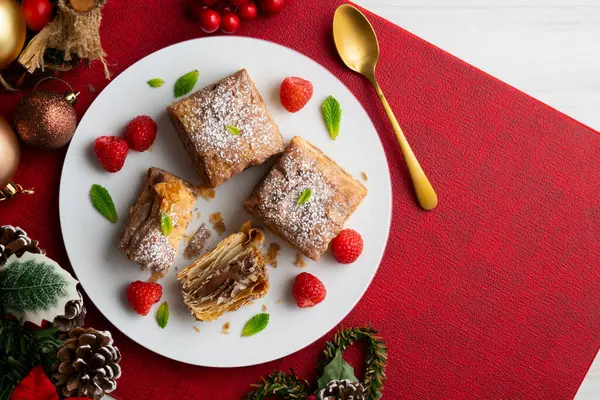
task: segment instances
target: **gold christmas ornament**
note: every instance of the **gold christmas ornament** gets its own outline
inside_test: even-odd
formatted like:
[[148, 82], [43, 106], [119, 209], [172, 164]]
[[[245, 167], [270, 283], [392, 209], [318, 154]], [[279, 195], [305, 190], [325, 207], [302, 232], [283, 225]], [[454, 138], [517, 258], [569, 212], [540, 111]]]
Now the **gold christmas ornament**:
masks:
[[26, 36], [26, 24], [21, 9], [15, 0], [0, 0], [0, 70], [5, 68], [18, 57], [24, 45]]
[[18, 140], [12, 128], [4, 118], [0, 117], [0, 201], [13, 197], [20, 192], [29, 193], [34, 193], [30, 190], [24, 190], [19, 184], [14, 184], [11, 180], [17, 169], [20, 159], [20, 150]]
[[68, 143], [74, 135], [77, 123], [76, 113], [73, 107], [79, 94], [72, 91], [67, 92], [64, 96], [56, 92], [44, 90], [40, 90], [31, 93], [23, 98], [17, 108], [14, 122], [15, 128], [20, 138], [27, 144], [31, 146], [49, 149], [59, 149]]

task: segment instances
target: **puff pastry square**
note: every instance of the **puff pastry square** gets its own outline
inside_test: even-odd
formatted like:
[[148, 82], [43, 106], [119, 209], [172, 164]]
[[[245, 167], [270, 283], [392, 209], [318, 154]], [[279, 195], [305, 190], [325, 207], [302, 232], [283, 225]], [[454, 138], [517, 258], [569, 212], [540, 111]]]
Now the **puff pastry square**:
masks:
[[271, 117], [263, 100], [246, 70], [243, 69], [217, 82], [208, 86], [188, 97], [174, 103], [168, 107], [168, 114], [192, 160], [198, 173], [207, 185], [215, 187], [251, 166], [261, 164], [272, 156], [283, 152], [284, 144], [279, 129]]
[[[118, 247], [123, 251], [127, 258], [141, 265], [142, 269], [159, 273], [165, 275], [176, 256], [178, 247], [185, 230], [192, 218], [192, 208], [196, 198], [196, 193], [190, 184], [174, 175], [158, 168], [149, 168], [146, 179], [134, 205], [130, 210], [130, 215], [118, 243]], [[161, 218], [164, 212], [171, 218], [173, 229], [167, 237], [161, 231]]]
[[[284, 152], [278, 159], [263, 180], [257, 186], [245, 204], [246, 211], [262, 221], [269, 228], [310, 258], [316, 260], [326, 251], [330, 241], [338, 234], [346, 221], [359, 205], [367, 194], [367, 189], [315, 146], [300, 137], [294, 137]], [[299, 197], [308, 188], [312, 193], [310, 197], [304, 204], [298, 204]]]
[[183, 299], [191, 313], [199, 321], [210, 321], [218, 318], [226, 312], [234, 311], [254, 300], [263, 297], [269, 289], [269, 282], [265, 263], [261, 253], [261, 249], [265, 234], [259, 229], [252, 229], [248, 222], [238, 233], [232, 234], [219, 243], [215, 249], [207, 253], [182, 271], [178, 273], [177, 278], [182, 284]]

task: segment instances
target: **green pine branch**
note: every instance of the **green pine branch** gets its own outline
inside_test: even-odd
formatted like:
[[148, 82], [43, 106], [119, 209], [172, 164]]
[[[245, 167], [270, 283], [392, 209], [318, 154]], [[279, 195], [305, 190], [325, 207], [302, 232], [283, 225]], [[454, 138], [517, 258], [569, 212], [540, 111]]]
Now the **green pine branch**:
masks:
[[244, 398], [244, 400], [264, 400], [272, 396], [277, 396], [285, 399], [304, 400], [308, 397], [307, 389], [309, 386], [307, 382], [298, 378], [292, 369], [290, 374], [277, 370], [267, 377], [262, 379], [261, 383], [250, 385], [255, 389], [247, 394]]
[[53, 328], [34, 330], [24, 329], [16, 319], [0, 318], [0, 400], [8, 400], [16, 385], [36, 366], [41, 364], [49, 377], [52, 365], [57, 360], [56, 355], [57, 351], [63, 345], [63, 341], [58, 338], [57, 330]]

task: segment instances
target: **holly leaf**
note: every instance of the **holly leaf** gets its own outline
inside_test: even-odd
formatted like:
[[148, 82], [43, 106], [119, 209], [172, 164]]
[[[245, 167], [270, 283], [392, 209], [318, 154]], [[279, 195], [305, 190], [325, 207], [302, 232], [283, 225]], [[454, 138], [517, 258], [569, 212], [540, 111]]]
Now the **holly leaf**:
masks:
[[318, 379], [318, 384], [319, 390], [326, 387], [330, 381], [335, 380], [347, 379], [353, 382], [358, 382], [358, 380], [354, 374], [354, 370], [342, 357], [340, 349], [338, 348], [332, 361], [324, 367], [323, 375]]
[[178, 78], [174, 86], [174, 93], [175, 97], [179, 97], [184, 95], [188, 93], [193, 89], [197, 82], [199, 74], [199, 70], [193, 70], [182, 76]]
[[149, 86], [154, 88], [158, 88], [164, 85], [164, 80], [160, 78], [154, 78], [149, 80], [148, 79], [147, 83]]
[[342, 112], [341, 107], [338, 101], [332, 96], [328, 96], [323, 103], [321, 108], [323, 117], [331, 139], [335, 140], [339, 134]]
[[311, 198], [312, 194], [312, 190], [310, 189], [305, 189], [300, 195], [297, 200], [297, 205], [301, 205], [305, 203]]
[[78, 281], [51, 259], [41, 254], [26, 253], [18, 259], [16, 255], [10, 257], [4, 267], [0, 268], [0, 310], [14, 316], [22, 322], [29, 321], [37, 325], [41, 325], [43, 320], [52, 321], [59, 315], [64, 315], [66, 302], [73, 300], [79, 300], [79, 295], [76, 288]]
[[251, 336], [256, 334], [260, 332], [266, 328], [268, 324], [270, 316], [268, 313], [261, 313], [252, 317], [245, 325], [242, 331], [242, 336]]
[[90, 191], [90, 196], [93, 206], [107, 219], [114, 224], [118, 218], [116, 210], [112, 199], [107, 189], [97, 184], [93, 184]]
[[168, 322], [169, 316], [169, 307], [167, 302], [163, 302], [159, 308], [156, 315], [156, 319], [159, 326], [164, 329], [166, 326]]
[[240, 135], [241, 132], [240, 129], [232, 125], [226, 125], [224, 126], [228, 133], [232, 134], [233, 135]]
[[163, 212], [161, 216], [161, 230], [162, 232], [165, 237], [169, 236], [173, 229], [173, 226], [172, 221], [170, 217], [167, 213]]

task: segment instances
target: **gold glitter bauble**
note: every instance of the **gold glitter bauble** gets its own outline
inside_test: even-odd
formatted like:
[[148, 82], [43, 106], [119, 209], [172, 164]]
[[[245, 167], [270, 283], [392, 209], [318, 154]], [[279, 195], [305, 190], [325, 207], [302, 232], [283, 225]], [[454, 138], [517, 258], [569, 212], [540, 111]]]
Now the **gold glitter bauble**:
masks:
[[52, 91], [35, 91], [24, 97], [21, 101], [17, 108], [14, 121], [15, 127], [20, 138], [27, 144], [36, 147], [55, 149], [62, 147], [70, 141], [75, 131], [77, 122], [76, 118], [76, 114], [72, 104], [64, 96]]
[[0, 0], [0, 70], [5, 68], [18, 57], [24, 45], [26, 36], [26, 24], [21, 9], [15, 0]]
[[18, 140], [14, 131], [4, 118], [0, 117], [0, 190], [8, 184], [16, 171], [19, 164], [20, 156], [20, 150]]

